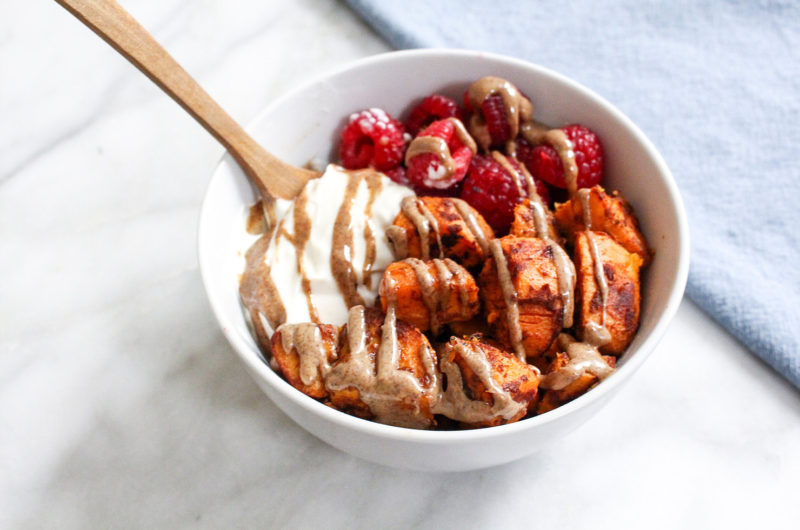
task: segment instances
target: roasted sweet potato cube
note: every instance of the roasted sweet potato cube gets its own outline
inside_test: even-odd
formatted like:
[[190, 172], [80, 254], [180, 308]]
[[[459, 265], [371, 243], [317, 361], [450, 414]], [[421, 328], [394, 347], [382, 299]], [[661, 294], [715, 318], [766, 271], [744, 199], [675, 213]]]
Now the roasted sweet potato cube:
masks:
[[[543, 414], [579, 397], [599, 382], [598, 378], [593, 374], [585, 372], [579, 377], [564, 388], [557, 390], [552, 389], [542, 390], [540, 398], [535, 408], [536, 414]], [[545, 371], [544, 369], [543, 375], [547, 375], [563, 368], [570, 362], [569, 356], [563, 352], [559, 352]], [[612, 369], [616, 366], [616, 358], [612, 356], [602, 356]]]
[[386, 268], [379, 290], [383, 310], [387, 312], [390, 302], [395, 305], [397, 317], [424, 331], [431, 329], [438, 331], [441, 325], [457, 321], [467, 321], [479, 312], [478, 288], [474, 279], [466, 269], [449, 259], [442, 260], [436, 259], [423, 262], [415, 258], [410, 258], [402, 261], [393, 263]]
[[467, 337], [475, 334], [488, 335], [490, 330], [485, 320], [481, 315], [477, 315], [477, 316], [466, 321], [453, 321], [448, 324], [449, 332], [450, 336], [462, 337]]
[[[591, 214], [591, 230], [606, 232], [629, 252], [637, 254], [645, 266], [650, 263], [652, 254], [643, 235], [640, 230], [632, 208], [628, 202], [615, 190], [610, 196], [601, 186], [596, 186], [588, 190], [588, 203]], [[574, 197], [564, 203], [556, 204], [555, 211], [555, 220], [560, 230], [567, 234], [572, 235], [579, 231], [585, 230], [583, 207], [578, 197]]]
[[[412, 257], [424, 259], [447, 257], [468, 268], [480, 265], [483, 261], [485, 256], [481, 240], [490, 241], [494, 236], [493, 231], [480, 214], [465, 202], [459, 199], [443, 197], [418, 197], [419, 201], [435, 220], [438, 231], [429, 225], [428, 241], [422, 241], [416, 225], [402, 210], [394, 220], [394, 226], [400, 229], [400, 236], [387, 231], [396, 250], [404, 245], [407, 250], [403, 256], [401, 251], [397, 258]], [[397, 244], [396, 238], [404, 239], [404, 243]]]
[[[514, 209], [514, 218], [510, 230], [510, 235], [521, 237], [540, 237], [535, 214], [529, 199], [524, 199], [521, 203], [517, 204]], [[545, 205], [541, 205], [542, 210], [547, 231], [547, 236], [554, 241], [561, 242], [555, 226], [555, 222], [552, 211]]]
[[463, 427], [470, 428], [493, 426], [517, 421], [525, 416], [531, 404], [538, 395], [538, 372], [535, 368], [520, 360], [512, 353], [492, 346], [476, 338], [464, 339], [453, 337], [440, 350], [440, 364], [447, 386], [436, 411], [460, 423]]
[[[413, 326], [399, 319], [393, 325], [380, 310], [357, 307], [351, 309], [351, 316], [342, 338], [340, 353], [329, 374], [326, 382], [331, 404], [334, 408], [360, 417], [394, 425], [419, 428], [429, 428], [435, 425], [431, 408], [436, 396], [438, 381], [435, 353], [424, 334]], [[385, 332], [386, 325], [395, 327], [398, 352], [395, 366], [389, 366], [388, 375], [381, 375], [387, 364], [391, 365], [391, 358], [381, 358], [381, 344], [386, 341]], [[363, 344], [363, 349], [355, 355], [351, 347], [354, 331], [351, 327], [353, 311], [363, 311], [363, 343], [356, 338], [355, 342], [359, 345]], [[427, 362], [423, 355], [429, 355]]]
[[[560, 295], [558, 281], [558, 273], [549, 244], [540, 239], [506, 236], [499, 240], [507, 264], [510, 277], [516, 296], [522, 340], [522, 344], [528, 357], [535, 357], [548, 349], [562, 328], [563, 318], [563, 301]], [[509, 328], [508, 307], [498, 275], [497, 262], [491, 257], [486, 260], [479, 278], [480, 292], [484, 305], [486, 317], [495, 337], [507, 348], [513, 349]]]
[[[602, 353], [617, 355], [621, 354], [632, 340], [639, 325], [640, 305], [640, 280], [639, 273], [642, 261], [638, 254], [631, 253], [604, 232], [589, 232], [584, 231], [575, 233], [575, 261], [577, 276], [576, 296], [578, 315], [578, 329], [584, 330], [589, 322], [599, 325], [604, 325], [610, 335], [610, 342], [600, 347]], [[601, 291], [595, 272], [595, 264], [591, 248], [590, 237], [594, 238], [607, 288], [607, 298], [604, 308]]]
[[271, 339], [271, 346], [273, 358], [277, 364], [281, 373], [290, 384], [302, 392], [314, 398], [321, 399], [327, 396], [323, 380], [332, 362], [337, 358], [339, 350], [339, 337], [340, 329], [334, 325], [305, 323], [283, 325], [274, 333]]

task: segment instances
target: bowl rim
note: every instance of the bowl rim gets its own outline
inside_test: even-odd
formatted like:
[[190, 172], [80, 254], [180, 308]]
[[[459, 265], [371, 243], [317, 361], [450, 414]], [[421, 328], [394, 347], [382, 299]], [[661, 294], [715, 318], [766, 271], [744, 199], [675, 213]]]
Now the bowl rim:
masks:
[[419, 430], [383, 424], [349, 415], [329, 407], [294, 388], [269, 367], [263, 359], [261, 352], [252, 348], [236, 333], [231, 332], [235, 323], [222, 310], [212, 287], [218, 280], [208, 276], [208, 268], [204, 266], [204, 258], [212, 249], [205, 247], [204, 236], [211, 188], [220, 175], [220, 168], [227, 164], [237, 164], [226, 152], [215, 166], [208, 183], [201, 206], [198, 223], [198, 259], [203, 285], [212, 310], [223, 333], [239, 357], [250, 370], [251, 375], [260, 377], [275, 391], [309, 412], [341, 427], [371, 436], [400, 441], [433, 444], [459, 442], [466, 443], [506, 436], [550, 423], [592, 404], [622, 384], [645, 362], [665, 333], [681, 302], [688, 278], [690, 245], [688, 223], [683, 201], [674, 178], [664, 159], [646, 135], [623, 113], [612, 104], [592, 90], [560, 73], [531, 62], [500, 54], [469, 50], [442, 48], [392, 51], [368, 56], [325, 71], [290, 89], [258, 113], [244, 128], [250, 132], [269, 114], [296, 94], [341, 73], [383, 62], [411, 58], [454, 57], [461, 59], [484, 59], [530, 70], [569, 86], [579, 94], [611, 115], [632, 133], [663, 176], [677, 218], [678, 246], [676, 277], [661, 317], [639, 347], [637, 354], [627, 361], [599, 385], [570, 402], [544, 414], [509, 424], [480, 429], [445, 431]]

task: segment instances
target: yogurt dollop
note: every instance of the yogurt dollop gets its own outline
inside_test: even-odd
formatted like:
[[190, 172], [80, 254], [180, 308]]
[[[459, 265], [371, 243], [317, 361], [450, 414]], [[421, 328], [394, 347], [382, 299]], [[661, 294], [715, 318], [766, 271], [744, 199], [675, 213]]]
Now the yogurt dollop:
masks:
[[240, 295], [262, 344], [281, 324], [311, 322], [341, 325], [347, 321], [349, 308], [355, 305], [371, 306], [375, 301], [383, 271], [394, 259], [391, 247], [385, 233], [399, 210], [400, 203], [404, 197], [413, 195], [413, 191], [392, 181], [382, 174], [369, 169], [350, 171], [331, 164], [320, 178], [308, 182], [302, 192], [276, 221], [274, 227], [251, 246], [247, 253], [246, 265], [240, 286]]

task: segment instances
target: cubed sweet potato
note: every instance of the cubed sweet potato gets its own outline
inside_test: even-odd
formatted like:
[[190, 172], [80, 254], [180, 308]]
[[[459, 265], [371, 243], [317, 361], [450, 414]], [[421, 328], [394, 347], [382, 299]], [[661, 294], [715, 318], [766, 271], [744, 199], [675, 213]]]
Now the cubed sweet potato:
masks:
[[[563, 319], [563, 301], [559, 292], [558, 273], [550, 246], [542, 239], [507, 236], [499, 240], [508, 268], [516, 296], [521, 332], [522, 344], [528, 357], [535, 357], [546, 351], [562, 329]], [[479, 277], [480, 292], [484, 305], [486, 318], [495, 336], [505, 347], [513, 349], [505, 297], [498, 275], [497, 264], [491, 256], [486, 261]]]
[[387, 312], [390, 302], [395, 305], [397, 317], [413, 325], [422, 331], [426, 331], [451, 322], [468, 320], [477, 314], [479, 309], [478, 288], [474, 279], [467, 270], [451, 260], [429, 260], [424, 262], [415, 258], [393, 263], [386, 268], [379, 290], [383, 310]]
[[575, 233], [575, 261], [577, 276], [576, 296], [578, 315], [578, 329], [584, 330], [589, 322], [599, 325], [604, 325], [610, 336], [610, 341], [599, 348], [602, 353], [617, 355], [621, 354], [632, 340], [638, 327], [640, 311], [640, 282], [639, 273], [642, 261], [638, 254], [629, 252], [604, 232], [590, 232], [596, 245], [607, 287], [607, 297], [604, 309], [601, 292], [595, 273], [595, 265], [591, 248], [589, 232], [583, 231]]
[[[652, 254], [643, 235], [640, 230], [632, 208], [628, 202], [616, 191], [609, 196], [601, 186], [596, 186], [588, 190], [588, 202], [591, 215], [591, 230], [606, 232], [629, 252], [637, 254], [641, 259], [644, 266], [650, 263]], [[571, 235], [586, 229], [584, 220], [582, 203], [577, 196], [564, 203], [556, 204], [555, 211], [555, 219], [558, 227], [562, 232]]]

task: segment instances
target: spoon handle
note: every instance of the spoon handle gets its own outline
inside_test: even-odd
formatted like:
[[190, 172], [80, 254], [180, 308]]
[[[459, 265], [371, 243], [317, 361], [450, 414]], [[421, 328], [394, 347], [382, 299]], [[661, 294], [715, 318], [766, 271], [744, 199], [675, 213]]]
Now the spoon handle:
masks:
[[295, 167], [284, 162], [265, 150], [232, 118], [198, 84], [137, 21], [114, 0], [55, 0], [101, 37], [178, 103], [223, 145], [262, 193], [273, 197], [292, 198], [297, 195], [307, 180], [319, 176], [317, 172]]

